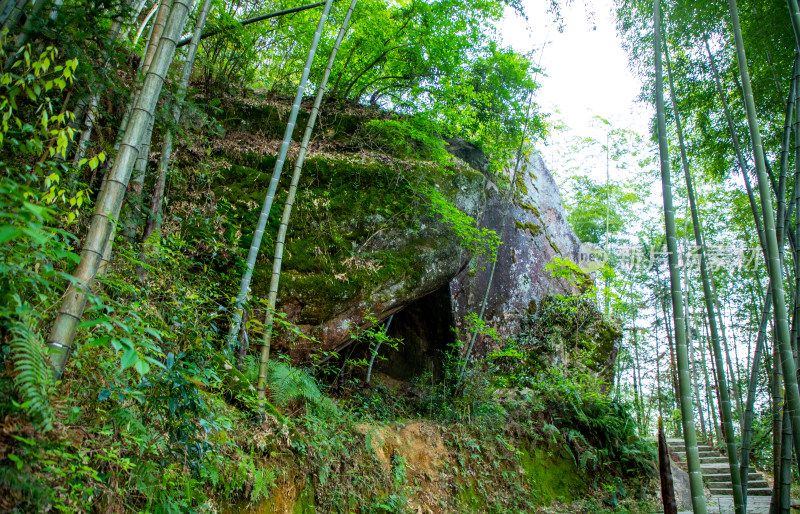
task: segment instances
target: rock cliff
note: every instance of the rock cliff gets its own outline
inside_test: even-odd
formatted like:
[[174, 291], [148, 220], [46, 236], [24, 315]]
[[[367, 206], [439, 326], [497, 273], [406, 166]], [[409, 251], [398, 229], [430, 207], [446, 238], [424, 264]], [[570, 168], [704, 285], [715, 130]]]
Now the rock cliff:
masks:
[[[567, 223], [558, 187], [539, 155], [525, 156], [516, 181], [516, 194], [504, 226], [500, 226], [506, 207], [511, 169], [502, 177], [489, 176], [487, 157], [477, 148], [463, 140], [451, 139], [445, 148], [458, 158], [453, 161], [418, 158], [420, 142], [404, 140], [401, 145], [386, 125], [360, 114], [338, 112], [324, 117], [305, 166], [285, 252], [278, 307], [287, 320], [299, 326], [313, 341], [287, 333], [277, 343], [299, 361], [318, 350], [340, 350], [348, 346], [367, 315], [383, 320], [395, 314], [389, 333], [405, 340], [404, 349], [391, 355], [383, 368], [404, 379], [427, 366], [434, 355], [458, 337], [466, 339], [466, 315], [479, 310], [491, 267], [485, 255], [473, 255], [475, 247], [465, 243], [465, 226], [484, 227], [503, 235], [485, 318], [504, 338], [518, 332], [521, 322], [548, 295], [576, 292], [566, 281], [552, 278], [543, 268], [557, 256], [576, 261], [580, 243]], [[251, 101], [228, 108], [239, 115], [227, 117], [224, 135], [213, 142], [216, 176], [211, 186], [214, 208], [220, 218], [211, 231], [245, 250], [275, 160], [270, 155], [286, 111], [268, 102]], [[251, 286], [254, 298], [266, 297], [274, 242], [266, 236]], [[432, 196], [438, 195], [469, 217], [454, 221], [432, 205]], [[269, 222], [274, 235], [284, 199], [279, 194]], [[487, 341], [479, 341], [476, 355], [486, 353]], [[226, 267], [235, 262], [234, 255], [220, 257]]]

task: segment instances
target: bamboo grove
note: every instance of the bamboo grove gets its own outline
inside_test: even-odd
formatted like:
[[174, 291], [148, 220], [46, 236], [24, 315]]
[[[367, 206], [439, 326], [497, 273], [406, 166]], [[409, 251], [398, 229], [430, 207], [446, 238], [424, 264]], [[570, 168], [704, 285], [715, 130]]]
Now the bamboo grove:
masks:
[[[449, 212], [487, 281], [473, 324], [481, 328], [498, 264], [496, 252], [521, 183], [522, 161], [553, 127], [535, 104], [538, 69], [531, 57], [504, 46], [495, 26], [508, 12], [525, 15], [523, 2], [492, 0], [383, 1], [375, 0], [264, 3], [250, 0], [0, 0], [3, 74], [0, 80], [0, 208], [2, 356], [9, 373], [3, 387], [16, 396], [1, 412], [12, 420], [26, 415], [34, 434], [44, 434], [90, 413], [105, 438], [137, 433], [134, 447], [154, 452], [148, 429], [167, 433], [159, 463], [217, 483], [205, 466], [228, 441], [211, 439], [238, 427], [210, 404], [217, 401], [241, 410], [244, 430], [274, 429], [276, 445], [290, 438], [284, 416], [272, 403], [283, 394], [306, 398], [309, 425], [334, 411], [308, 372], [293, 369], [288, 354], [274, 351], [275, 333], [306, 341], [304, 331], [288, 322], [279, 305], [296, 215], [302, 211], [308, 155], [327, 151], [316, 137], [327, 115], [367, 110], [394, 130], [388, 138], [412, 155], [427, 144], [438, 166], [451, 162], [440, 154], [442, 138], [463, 137], [492, 158], [487, 170], [503, 184], [500, 234], [488, 234], [452, 206], [413, 201], [410, 208]], [[800, 476], [800, 393], [797, 380], [800, 351], [800, 13], [797, 1], [614, 0], [620, 36], [643, 85], [642, 102], [655, 108], [650, 140], [605, 121], [606, 142], [582, 140], [581, 145], [605, 151], [606, 185], [575, 172], [565, 197], [571, 224], [582, 241], [602, 246], [610, 264], [595, 271], [591, 300], [599, 312], [622, 319], [627, 335], [614, 366], [615, 377], [594, 394], [604, 406], [631, 400], [637, 441], [658, 425], [684, 440], [694, 513], [706, 512], [698, 445], [708, 442], [726, 454], [736, 513], [746, 513], [750, 469], [768, 470], [773, 477], [772, 511], [789, 512], [792, 486]], [[226, 102], [235, 97], [245, 105], [255, 93], [280, 103], [280, 141], [252, 148], [265, 171], [253, 226], [237, 227], [235, 241], [221, 241], [217, 205], [209, 208], [215, 152]], [[437, 407], [472, 422], [476, 339], [487, 334], [475, 329], [453, 350]], [[376, 340], [364, 361], [368, 386], [381, 345], [398, 345], [387, 335], [395, 314], [352, 337]], [[132, 461], [109, 449], [103, 456], [115, 470], [100, 479], [79, 458], [69, 465], [111, 492], [114, 473], [131, 473]], [[331, 389], [337, 389], [350, 355], [310, 350], [304, 356], [318, 370], [342, 359]], [[94, 497], [73, 487], [57, 496], [64, 509]], [[251, 493], [270, 481], [250, 460], [245, 472]], [[201, 238], [191, 243], [181, 238], [183, 228], [197, 221], [184, 213], [198, 214]], [[630, 181], [611, 180], [610, 162], [637, 170]], [[659, 258], [623, 267], [623, 248]], [[4, 469], [27, 466], [16, 453], [3, 452]], [[354, 152], [370, 153], [381, 138], [371, 133]], [[19, 477], [2, 471], [0, 483], [23, 491]], [[134, 500], [147, 511], [158, 482]], [[281, 449], [306, 457], [318, 451], [287, 443]], [[24, 436], [30, 459], [50, 463]], [[562, 260], [570, 279], [588, 272]], [[268, 284], [263, 298], [253, 294], [255, 280]], [[224, 268], [214, 264], [218, 252], [235, 264]], [[201, 502], [191, 499], [170, 509], [176, 513]], [[109, 397], [128, 407], [103, 410]], [[519, 357], [506, 347], [495, 359]], [[270, 271], [258, 275], [257, 266], [266, 260]], [[131, 415], [132, 404], [150, 425]], [[254, 435], [252, 448], [267, 444]]]
[[[65, 411], [57, 392], [62, 385], [98, 380], [103, 386], [84, 389], [84, 401], [102, 402], [111, 398], [138, 410], [137, 419], [149, 419], [166, 438], [150, 448], [175, 466], [191, 468], [187, 481], [206, 474], [210, 448], [224, 445], [208, 436], [234, 429], [209, 398], [211, 390], [227, 396], [226, 401], [248, 412], [248, 426], [263, 428], [285, 417], [271, 405], [276, 396], [298, 394], [286, 381], [286, 370], [303, 393], [323, 404], [314, 378], [285, 364], [287, 356], [271, 354], [273, 334], [283, 330], [304, 337], [277, 309], [284, 251], [292, 235], [292, 214], [303, 193], [301, 183], [306, 156], [315, 143], [317, 119], [331, 112], [369, 109], [374, 117], [394, 111], [393, 127], [412, 135], [406, 144], [440, 145], [441, 137], [468, 137], [502, 162], [521, 156], [524, 146], [544, 133], [544, 118], [534, 112], [535, 66], [529, 57], [501, 45], [492, 24], [502, 17], [507, 2], [462, 1], [416, 2], [402, 5], [376, 0], [274, 4], [220, 0], [128, 0], [105, 2], [78, 0], [7, 0], [0, 2], [2, 30], [2, 197], [2, 316], [3, 357], [8, 366], [8, 413], [28, 416], [37, 435], [52, 433]], [[222, 273], [213, 263], [214, 236], [202, 239], [203, 251], [181, 239], [181, 222], [169, 210], [186, 199], [171, 195], [186, 179], [196, 186], [206, 181], [209, 165], [191, 154], [221, 134], [221, 103], [253, 91], [290, 106], [280, 123], [283, 133], [256, 224], [241, 230], [232, 245], [236, 264]], [[3, 471], [2, 487], [28, 492], [21, 502], [70, 509], [81, 502], [67, 494], [48, 495], [22, 481], [24, 475]], [[255, 264], [269, 258], [272, 270], [265, 299], [251, 295]], [[169, 503], [181, 488], [155, 480], [139, 500], [146, 511], [159, 489]], [[252, 499], [261, 496], [269, 475], [249, 462], [246, 473]], [[97, 485], [105, 482], [84, 465], [79, 473]], [[30, 447], [24, 454], [40, 464], [47, 460]], [[293, 169], [286, 191], [281, 190], [283, 169]], [[256, 376], [246, 375], [247, 361], [258, 360]], [[339, 355], [319, 353], [317, 368]], [[26, 470], [16, 454], [4, 460]], [[456, 383], [468, 375], [466, 357]], [[76, 416], [75, 395], [64, 393]], [[274, 205], [284, 211], [275, 225]], [[149, 430], [137, 421], [143, 439]], [[378, 350], [372, 354], [367, 382]]]
[[[435, 111], [458, 108], [458, 93], [435, 85], [436, 75], [460, 67], [459, 48], [477, 48], [481, 67], [508, 54], [482, 38], [479, 26], [465, 33], [455, 26], [447, 37], [431, 41], [442, 59], [424, 64], [420, 69], [403, 72], [402, 83], [393, 83], [398, 77], [367, 78], [374, 73], [393, 73], [379, 66], [413, 66], [407, 53], [386, 59], [388, 54], [402, 45], [383, 50], [375, 60], [359, 51], [360, 39], [348, 49], [348, 68], [337, 67], [336, 54], [345, 38], [356, 1], [346, 10], [339, 34], [329, 41], [333, 1], [304, 5], [258, 15], [256, 4], [243, 6], [220, 4], [213, 10], [211, 0], [197, 3], [165, 0], [150, 6], [143, 0], [109, 7], [80, 3], [55, 3], [46, 17], [39, 17], [45, 2], [38, 2], [31, 9], [22, 1], [3, 3], [4, 28], [7, 32], [6, 71], [22, 66], [17, 60], [23, 51], [28, 66], [36, 49], [25, 45], [32, 34], [45, 39], [66, 27], [75, 32], [76, 39], [69, 44], [80, 45], [79, 38], [90, 37], [90, 22], [105, 21], [109, 31], [98, 36], [97, 57], [81, 47], [80, 53], [96, 59], [104, 76], [91, 77], [82, 84], [58, 84], [66, 94], [60, 110], [73, 109], [63, 135], [66, 140], [52, 155], [58, 161], [91, 166], [92, 179], [103, 177], [86, 232], [82, 237], [80, 257], [46, 340], [57, 376], [63, 374], [95, 280], [104, 273], [122, 234], [126, 246], [139, 239], [141, 248], [138, 281], [145, 281], [149, 261], [158, 250], [162, 214], [176, 131], [192, 76], [205, 75], [206, 88], [213, 88], [218, 65], [226, 69], [225, 73], [244, 77], [255, 70], [228, 69], [224, 59], [242, 59], [233, 47], [220, 46], [238, 38], [255, 42], [268, 40], [286, 24], [284, 17], [301, 12], [306, 18], [294, 21], [293, 29], [312, 30], [303, 68], [265, 71], [269, 73], [299, 73], [296, 92], [280, 149], [235, 300], [227, 350], [232, 351], [239, 336], [242, 315], [261, 241], [294, 133], [300, 105], [309, 87], [317, 90], [316, 103], [306, 127], [295, 167], [296, 182], [322, 101], [357, 101], [369, 92], [373, 105], [383, 96], [392, 96], [392, 101], [413, 111], [433, 104]], [[116, 113], [101, 110], [101, 105], [118, 92], [120, 75], [104, 69], [119, 59], [114, 52], [126, 52], [143, 48], [118, 127], [98, 126], [101, 120], [111, 121]], [[508, 95], [527, 99], [534, 82], [517, 73], [517, 83], [506, 83], [490, 94], [505, 95], [505, 105], [486, 106], [508, 116], [506, 137], [516, 141], [519, 119], [529, 120], [524, 107], [515, 108]], [[435, 5], [426, 12], [402, 9], [396, 14], [405, 20], [394, 37], [414, 37], [402, 31], [420, 30], [419, 21], [450, 15], [459, 3]], [[271, 326], [280, 267], [280, 251], [292, 208], [288, 202], [277, 243], [272, 291], [265, 326]], [[180, 47], [187, 48], [175, 76], [175, 90], [169, 92], [167, 119], [158, 120], [158, 108]], [[151, 182], [147, 170], [154, 130], [158, 124], [164, 128], [156, 177]], [[116, 133], [112, 151], [90, 153], [94, 132], [108, 127]], [[444, 130], [445, 123], [473, 123], [476, 133], [499, 135], [483, 121], [445, 118], [438, 114], [430, 119]], [[145, 373], [150, 364], [129, 345], [123, 363]], [[473, 23], [499, 16], [498, 5], [485, 5], [467, 16]], [[266, 329], [260, 387], [263, 394], [271, 330]], [[292, 62], [282, 41], [275, 39], [270, 50], [284, 62]], [[369, 20], [356, 30], [357, 38], [367, 38], [379, 20]], [[315, 57], [319, 46], [331, 52], [327, 65], [320, 68]], [[63, 181], [62, 195], [77, 185], [74, 174]], [[246, 26], [269, 20], [279, 20], [266, 27], [247, 32]], [[372, 14], [387, 8], [379, 3], [365, 6]], [[149, 202], [145, 202], [144, 183], [153, 184]], [[337, 74], [334, 88], [326, 87], [333, 71]], [[427, 102], [416, 102], [415, 96], [431, 94]], [[76, 24], [86, 8], [92, 15]], [[531, 66], [523, 59], [510, 66]], [[242, 66], [254, 66], [252, 55]], [[49, 180], [61, 181], [58, 170]], [[271, 76], [275, 88], [284, 83]], [[180, 39], [192, 27], [192, 37]], [[354, 59], [366, 59], [361, 69]], [[361, 88], [357, 96], [351, 96], [355, 86]], [[200, 73], [194, 63], [200, 55]], [[232, 12], [243, 21], [230, 20]], [[416, 87], [414, 96], [403, 97]], [[209, 20], [217, 26], [206, 28]], [[347, 72], [357, 73], [346, 79]]]
[[[649, 320], [638, 336], [635, 327], [621, 373], [632, 373], [634, 400], [648, 429], [656, 424], [646, 412], [652, 407], [671, 424], [673, 433], [685, 438], [694, 512], [706, 512], [697, 449], [698, 439], [722, 447], [729, 463], [735, 512], [744, 513], [748, 500], [748, 474], [753, 468], [768, 469], [774, 477], [772, 512], [789, 512], [790, 489], [797, 476], [795, 455], [800, 397], [797, 385], [798, 228], [798, 103], [798, 7], [796, 2], [688, 2], [674, 1], [632, 2], [616, 1], [618, 24], [632, 67], [644, 81], [642, 100], [657, 107], [652, 135], [659, 149], [663, 210], [637, 222], [640, 227], [627, 230], [638, 248], [662, 248], [666, 256], [629, 269], [627, 280], [637, 283], [623, 302], [631, 316], [638, 312]], [[719, 252], [722, 245], [739, 245], [752, 261], [746, 269], [736, 265], [732, 253]], [[647, 369], [656, 371], [657, 380], [641, 380]], [[643, 387], [651, 387], [652, 393], [646, 402]], [[626, 230], [616, 229], [621, 244]]]

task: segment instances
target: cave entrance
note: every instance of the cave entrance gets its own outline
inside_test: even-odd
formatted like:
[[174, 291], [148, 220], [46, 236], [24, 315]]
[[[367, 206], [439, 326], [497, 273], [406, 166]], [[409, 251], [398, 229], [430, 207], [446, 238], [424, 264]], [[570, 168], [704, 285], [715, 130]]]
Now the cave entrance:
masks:
[[415, 301], [394, 316], [388, 330], [388, 335], [403, 340], [397, 349], [381, 348], [380, 355], [384, 359], [376, 360], [375, 366], [376, 370], [398, 380], [408, 381], [426, 371], [431, 371], [436, 378], [441, 378], [444, 355], [455, 341], [454, 327], [455, 323], [452, 306], [449, 283], [435, 291]]

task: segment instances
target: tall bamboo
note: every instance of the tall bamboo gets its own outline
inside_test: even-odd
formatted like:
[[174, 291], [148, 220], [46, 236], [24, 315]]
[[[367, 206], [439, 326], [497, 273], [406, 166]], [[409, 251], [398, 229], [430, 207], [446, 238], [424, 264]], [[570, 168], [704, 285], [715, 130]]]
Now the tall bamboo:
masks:
[[[688, 263], [684, 262], [683, 271], [684, 301], [684, 305], [686, 316], [685, 322], [686, 332], [686, 339], [688, 347], [694, 393], [697, 404], [698, 414], [700, 419], [701, 437], [706, 438], [711, 437], [707, 426], [700, 393], [697, 367], [698, 361], [695, 354], [694, 335], [697, 332], [692, 329], [693, 322], [691, 298], [689, 296], [690, 288], [687, 273]], [[701, 369], [705, 372], [705, 362], [702, 352], [701, 354], [702, 362]], [[711, 409], [711, 403], [707, 404]], [[712, 429], [716, 426], [712, 425]]]
[[[142, 214], [142, 196], [150, 152], [150, 144], [153, 132], [155, 119], [152, 118], [142, 139], [140, 148], [135, 162], [129, 187], [129, 197], [127, 213], [125, 220], [125, 229], [123, 233], [127, 241], [131, 242], [135, 236], [137, 227], [141, 222]], [[163, 34], [165, 23], [171, 7], [172, 0], [164, 0], [155, 18], [151, 35], [147, 45], [141, 67], [142, 73], [146, 74], [152, 62], [159, 41]]]
[[789, 418], [786, 414], [787, 403], [784, 403], [783, 410], [784, 410], [782, 422], [781, 443], [781, 449], [780, 484], [780, 496], [779, 500], [780, 510], [781, 514], [790, 514], [792, 466], [792, 441], [791, 426]]
[[4, 21], [0, 32], [7, 30], [10, 32], [13, 31], [22, 15], [27, 4], [31, 0], [17, 0], [8, 17]]
[[742, 435], [740, 459], [740, 474], [742, 481], [743, 500], [746, 508], [747, 500], [747, 486], [749, 474], [749, 467], [750, 451], [753, 432], [754, 408], [758, 377], [758, 373], [765, 344], [767, 326], [769, 319], [769, 314], [772, 307], [772, 293], [769, 289], [763, 304], [761, 316], [748, 386], [748, 393]]
[[691, 399], [688, 358], [683, 306], [681, 298], [681, 289], [677, 257], [677, 245], [671, 184], [669, 150], [667, 140], [665, 108], [664, 104], [661, 47], [660, 0], [654, 0], [654, 45], [655, 63], [657, 122], [665, 222], [665, 230], [667, 243], [673, 313], [678, 364], [683, 428], [694, 514], [706, 514], [706, 508]]
[[[724, 439], [721, 432], [719, 423], [717, 418], [714, 397], [714, 389], [711, 384], [708, 373], [708, 367], [705, 355], [706, 350], [701, 337], [698, 338], [698, 344], [701, 357], [704, 381], [706, 390], [707, 404], [709, 411], [709, 422], [712, 424], [714, 436], [717, 442], [716, 444], [720, 444]], [[712, 359], [712, 372], [716, 370], [713, 358]]]
[[[726, 335], [726, 326], [724, 321], [722, 309], [715, 282], [713, 278], [713, 274], [709, 274], [709, 278], [711, 285], [711, 289], [715, 304], [716, 313], [720, 331], [720, 338], [724, 352], [725, 359], [730, 377], [730, 388], [733, 392], [733, 397], [735, 401], [740, 431], [743, 430], [744, 410], [744, 403], [741, 394], [739, 383], [740, 383], [738, 371], [738, 356], [735, 338], [733, 344], [734, 352], [734, 361], [731, 360], [731, 353]], [[735, 367], [733, 362], [737, 362]]]
[[780, 436], [782, 428], [782, 407], [784, 399], [782, 393], [780, 385], [781, 379], [781, 356], [777, 342], [776, 331], [773, 318], [773, 339], [772, 358], [773, 364], [772, 369], [770, 386], [771, 394], [773, 447], [772, 456], [772, 472], [774, 480], [773, 487], [773, 498], [779, 498], [780, 492], [780, 459], [782, 452], [782, 440]]
[[134, 107], [129, 126], [113, 168], [109, 171], [104, 192], [96, 204], [93, 218], [81, 252], [79, 264], [72, 275], [74, 279], [68, 287], [48, 338], [48, 346], [52, 355], [51, 359], [56, 375], [60, 376], [66, 364], [77, 326], [84, 312], [88, 295], [106, 247], [116, 228], [116, 222], [139, 148], [141, 138], [154, 114], [164, 81], [175, 53], [175, 44], [182, 31], [189, 13], [192, 0], [175, 0], [169, 19], [151, 67], [143, 85], [142, 92]]
[[797, 0], [787, 0], [787, 2], [790, 14], [790, 18], [792, 23], [793, 31], [795, 38], [796, 50], [800, 53], [800, 8], [798, 4]]
[[667, 42], [664, 49], [679, 145], [681, 162], [683, 168], [690, 208], [695, 240], [695, 244], [700, 256], [700, 271], [703, 288], [708, 327], [710, 332], [713, 357], [716, 367], [718, 388], [717, 393], [720, 404], [720, 414], [727, 450], [735, 510], [737, 514], [744, 514], [744, 507], [742, 499], [741, 482], [737, 449], [734, 434], [730, 400], [717, 322], [716, 307], [716, 299], [711, 288], [703, 233], [695, 196], [693, 181], [686, 151], [682, 125], [671, 69], [669, 57], [669, 45]]
[[[141, 261], [146, 261], [152, 235], [160, 228], [161, 218], [161, 208], [163, 200], [167, 173], [171, 159], [173, 147], [174, 129], [168, 126], [162, 145], [159, 166], [159, 173], [149, 207], [149, 215], [142, 239], [144, 243]], [[202, 32], [204, 28], [211, 5], [212, 0], [203, 0], [198, 15], [193, 34], [182, 69], [176, 97], [172, 112], [172, 124], [177, 125], [180, 120], [182, 110]]]
[[667, 339], [670, 355], [670, 369], [676, 406], [680, 410], [680, 397], [677, 374], [677, 368], [675, 358], [675, 354], [673, 341], [672, 328], [666, 313], [666, 307], [663, 297], [660, 302], [663, 317], [665, 324]]
[[325, 69], [316, 93], [315, 100], [308, 120], [295, 164], [286, 202], [285, 202], [276, 241], [264, 326], [264, 335], [261, 353], [257, 391], [263, 409], [265, 405], [265, 394], [268, 375], [268, 368], [271, 343], [273, 318], [276, 307], [278, 289], [282, 263], [282, 258], [286, 236], [302, 169], [311, 137], [327, 85], [328, 80], [341, 43], [345, 36], [354, 9], [358, 0], [352, 0], [345, 16], [332, 49]]
[[253, 235], [246, 262], [245, 269], [234, 304], [232, 317], [227, 344], [230, 352], [238, 336], [245, 302], [249, 294], [252, 276], [262, 240], [282, 171], [292, 138], [300, 106], [304, 95], [309, 74], [323, 30], [326, 21], [332, 5], [332, 0], [327, 0], [324, 7], [315, 31], [304, 66], [290, 113], [269, 185]]
[[27, 42], [33, 29], [35, 23], [37, 23], [40, 14], [42, 10], [48, 2], [44, 0], [38, 0], [34, 5], [27, 17], [26, 21], [10, 48], [8, 49], [6, 61], [4, 67], [4, 71], [8, 73], [17, 58], [17, 54]]
[[765, 256], [767, 244], [759, 208], [750, 180], [748, 169], [744, 155], [733, 120], [726, 97], [722, 88], [719, 72], [709, 46], [707, 38], [703, 40], [711, 68], [718, 95], [719, 95], [728, 127], [737, 161], [744, 181], [751, 209], [754, 215], [754, 220], [759, 240], [760, 245]]
[[744, 98], [752, 146], [755, 159], [767, 246], [766, 258], [773, 292], [774, 321], [777, 327], [777, 343], [781, 356], [781, 362], [788, 405], [787, 414], [791, 416], [792, 433], [795, 447], [800, 449], [800, 392], [797, 385], [796, 369], [791, 345], [784, 292], [782, 271], [779, 260], [779, 253], [774, 224], [774, 214], [771, 201], [763, 149], [745, 51], [739, 20], [736, 0], [729, 0], [729, 5]]

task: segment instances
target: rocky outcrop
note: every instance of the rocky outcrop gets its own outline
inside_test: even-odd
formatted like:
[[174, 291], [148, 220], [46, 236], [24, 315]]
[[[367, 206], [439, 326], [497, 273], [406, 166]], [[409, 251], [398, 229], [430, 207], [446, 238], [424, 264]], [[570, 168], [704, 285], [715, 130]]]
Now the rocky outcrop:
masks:
[[[503, 235], [484, 315], [484, 319], [503, 339], [519, 332], [524, 316], [535, 313], [538, 304], [549, 295], [577, 293], [577, 289], [563, 279], [555, 279], [544, 268], [557, 256], [577, 263], [581, 245], [568, 223], [558, 187], [553, 177], [546, 168], [540, 155], [535, 154], [524, 158], [516, 180], [515, 198], [502, 227], [502, 220], [507, 207], [506, 193], [489, 180], [486, 185], [486, 201], [479, 220], [480, 225]], [[450, 285], [459, 332], [466, 332], [465, 320], [468, 313], [479, 313], [491, 272], [491, 263], [474, 263], [469, 269], [462, 270], [452, 281]], [[476, 345], [476, 355], [483, 354], [492, 342], [486, 337], [480, 335]]]
[[[465, 316], [479, 310], [492, 264], [472, 255], [463, 238], [465, 227], [483, 227], [503, 235], [484, 320], [505, 338], [517, 332], [522, 321], [547, 295], [577, 292], [566, 280], [552, 278], [544, 269], [557, 256], [576, 261], [580, 244], [567, 222], [558, 187], [539, 155], [526, 156], [516, 181], [514, 202], [502, 227], [510, 170], [502, 188], [489, 173], [489, 161], [480, 149], [458, 138], [448, 140], [444, 148], [459, 158], [457, 164], [405, 158], [415, 143], [406, 141], [401, 154], [393, 155], [384, 134], [380, 151], [363, 151], [372, 134], [382, 134], [373, 122], [354, 114], [332, 114], [325, 118], [306, 161], [286, 244], [277, 308], [311, 340], [287, 329], [276, 344], [300, 360], [314, 351], [338, 350], [350, 344], [369, 315], [381, 320], [405, 311], [392, 325], [391, 333], [409, 342], [404, 350], [410, 353], [395, 363], [423, 362], [446, 343], [443, 334], [452, 334], [452, 324], [462, 339], [466, 337]], [[270, 154], [281, 125], [279, 112], [273, 104], [247, 104], [247, 118], [258, 120], [230, 124], [224, 137], [212, 142], [218, 176], [213, 188], [213, 209], [220, 218], [199, 228], [185, 222], [182, 231], [195, 231], [194, 238], [209, 241], [223, 238], [237, 243], [242, 254], [247, 247], [274, 161]], [[252, 282], [253, 298], [266, 298], [271, 269], [273, 240], [284, 197], [278, 194]], [[462, 227], [431, 205], [432, 190], [470, 218], [461, 218]], [[215, 259], [225, 261], [217, 267], [231, 267], [235, 255], [215, 255]], [[484, 354], [489, 342], [481, 340], [476, 355]], [[422, 300], [435, 292], [435, 301]]]

